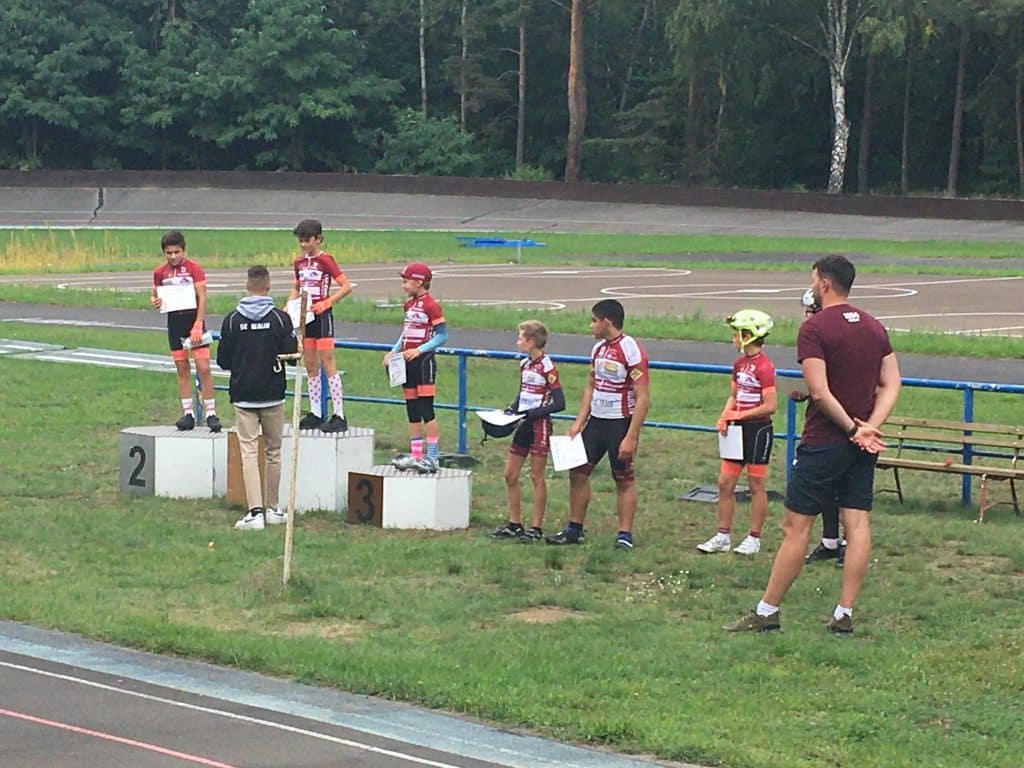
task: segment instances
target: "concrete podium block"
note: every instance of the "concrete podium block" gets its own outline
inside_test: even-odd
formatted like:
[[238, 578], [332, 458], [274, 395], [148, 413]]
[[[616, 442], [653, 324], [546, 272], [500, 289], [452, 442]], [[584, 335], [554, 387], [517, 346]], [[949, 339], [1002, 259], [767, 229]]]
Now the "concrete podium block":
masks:
[[413, 471], [401, 471], [386, 465], [378, 465], [366, 472], [350, 472], [348, 483], [348, 522], [371, 524], [383, 528], [451, 530], [468, 528], [472, 493], [472, 471], [460, 469], [440, 469], [437, 473], [421, 475]]
[[[325, 433], [318, 430], [301, 430], [298, 439], [298, 472], [296, 486], [296, 510], [302, 512], [317, 510], [344, 511], [348, 505], [348, 474], [353, 471], [364, 471], [373, 467], [374, 431], [369, 428], [351, 427], [348, 431], [339, 433]], [[286, 425], [282, 447], [282, 476], [279, 496], [282, 508], [288, 503], [292, 457], [291, 425]]]
[[119, 488], [122, 493], [140, 496], [159, 496], [177, 498], [211, 498], [225, 493], [227, 481], [227, 439], [225, 433], [215, 433], [203, 428], [180, 432], [173, 426], [128, 427], [121, 431], [119, 439]]

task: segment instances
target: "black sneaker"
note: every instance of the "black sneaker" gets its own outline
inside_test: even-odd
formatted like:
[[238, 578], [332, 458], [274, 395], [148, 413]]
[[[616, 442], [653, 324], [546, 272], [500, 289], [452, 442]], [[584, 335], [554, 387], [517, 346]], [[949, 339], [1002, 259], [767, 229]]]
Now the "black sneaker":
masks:
[[722, 627], [725, 632], [743, 632], [750, 631], [759, 633], [772, 631], [780, 629], [780, 611], [776, 611], [768, 616], [760, 616], [753, 610], [739, 619]]
[[835, 566], [838, 568], [843, 568], [844, 566], [846, 547], [845, 545], [841, 545], [838, 549], [838, 554], [836, 558]]
[[583, 529], [572, 529], [568, 527], [556, 534], [545, 537], [545, 543], [552, 545], [558, 545], [581, 544], [585, 543], [585, 538]]
[[631, 533], [623, 532], [619, 532], [616, 537], [614, 548], [622, 550], [633, 550], [634, 544]]
[[321, 431], [328, 433], [340, 432], [344, 432], [348, 430], [347, 420], [343, 417], [334, 414], [331, 418], [320, 426]]
[[493, 531], [490, 535], [492, 539], [501, 540], [518, 538], [524, 531], [522, 524], [507, 522]]
[[177, 420], [175, 425], [178, 431], [187, 431], [195, 429], [195, 419], [192, 413], [187, 413]]
[[834, 559], [841, 557], [842, 546], [835, 549], [828, 549], [824, 544], [819, 541], [818, 545], [805, 557], [805, 563], [810, 563], [823, 560]]
[[833, 616], [829, 621], [827, 626], [829, 630], [836, 634], [847, 635], [853, 633], [853, 626], [851, 617], [844, 614], [841, 618], [837, 619]]
[[216, 414], [211, 414], [206, 418], [206, 423], [211, 432], [217, 433], [221, 431], [222, 427], [222, 423]]
[[322, 418], [310, 412], [305, 415], [299, 422], [299, 430], [311, 430], [320, 429], [323, 422]]
[[537, 527], [530, 527], [532, 528], [522, 530], [518, 536], [519, 542], [526, 544], [535, 543], [539, 541], [543, 538], [543, 532], [541, 528]]

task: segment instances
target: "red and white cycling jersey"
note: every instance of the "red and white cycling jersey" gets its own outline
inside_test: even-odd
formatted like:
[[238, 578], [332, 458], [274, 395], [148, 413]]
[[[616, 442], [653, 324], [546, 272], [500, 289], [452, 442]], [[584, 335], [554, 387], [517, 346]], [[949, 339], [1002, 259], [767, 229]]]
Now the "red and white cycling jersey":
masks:
[[324, 251], [316, 256], [303, 255], [296, 259], [293, 264], [299, 294], [306, 293], [309, 297], [310, 304], [329, 298], [332, 279], [336, 281], [343, 277], [343, 272], [332, 257]]
[[733, 380], [735, 384], [734, 398], [737, 410], [742, 411], [754, 408], [764, 403], [764, 390], [775, 388], [775, 369], [773, 363], [762, 351], [753, 356], [741, 356], [733, 363]]
[[521, 375], [521, 383], [518, 401], [518, 411], [523, 412], [538, 408], [548, 403], [551, 399], [551, 391], [560, 388], [557, 368], [548, 355], [544, 354], [535, 359], [527, 358], [520, 361]]
[[646, 383], [648, 376], [648, 357], [642, 346], [630, 336], [622, 334], [610, 341], [601, 340], [596, 343], [591, 352], [591, 363], [594, 388], [591, 400], [591, 417], [603, 419], [618, 419], [631, 417], [635, 408], [635, 393], [634, 388], [637, 383]]
[[401, 339], [403, 351], [419, 347], [434, 336], [434, 328], [445, 321], [440, 305], [427, 293], [425, 294], [411, 298], [404, 303], [405, 314]]
[[171, 285], [192, 285], [205, 282], [207, 278], [203, 269], [198, 263], [185, 258], [177, 265], [173, 266], [165, 262], [157, 267], [153, 273], [153, 280], [154, 286]]

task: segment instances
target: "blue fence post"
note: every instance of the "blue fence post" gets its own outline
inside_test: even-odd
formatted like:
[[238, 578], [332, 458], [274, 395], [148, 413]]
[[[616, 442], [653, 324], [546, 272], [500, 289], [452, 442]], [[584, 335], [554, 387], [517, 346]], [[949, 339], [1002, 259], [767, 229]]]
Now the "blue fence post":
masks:
[[204, 407], [202, 393], [201, 383], [197, 368], [193, 376], [193, 389], [192, 393], [193, 399], [193, 413], [196, 425], [202, 425], [202, 416]]
[[795, 458], [796, 440], [796, 425], [797, 413], [796, 409], [797, 405], [796, 401], [791, 398], [787, 398], [787, 425], [786, 448], [786, 479], [788, 484], [793, 463]]
[[[969, 387], [964, 389], [963, 402], [963, 422], [973, 422], [974, 400], [974, 390]], [[970, 475], [964, 474], [962, 477], [962, 503], [966, 506], [971, 504], [972, 478]], [[969, 444], [965, 444], [963, 450], [963, 464], [968, 465], [972, 464], [973, 447]], [[973, 434], [971, 431], [965, 434]]]
[[321, 387], [321, 403], [320, 407], [321, 411], [321, 417], [326, 423], [327, 419], [327, 403], [330, 399], [331, 401], [328, 380], [325, 370], [321, 364], [319, 371], [319, 375]]
[[467, 429], [468, 397], [467, 355], [460, 353], [458, 357], [458, 383], [459, 389], [457, 410], [459, 425], [458, 453], [465, 455], [467, 451]]

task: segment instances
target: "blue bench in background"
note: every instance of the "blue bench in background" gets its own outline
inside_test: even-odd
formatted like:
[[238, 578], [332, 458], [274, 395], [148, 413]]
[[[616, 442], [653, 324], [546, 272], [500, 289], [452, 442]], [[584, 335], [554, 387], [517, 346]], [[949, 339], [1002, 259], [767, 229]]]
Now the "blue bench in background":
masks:
[[474, 248], [516, 248], [517, 258], [517, 263], [522, 263], [522, 248], [543, 247], [547, 244], [530, 239], [511, 239], [491, 237], [457, 236], [456, 239], [461, 247]]

